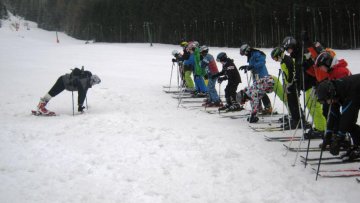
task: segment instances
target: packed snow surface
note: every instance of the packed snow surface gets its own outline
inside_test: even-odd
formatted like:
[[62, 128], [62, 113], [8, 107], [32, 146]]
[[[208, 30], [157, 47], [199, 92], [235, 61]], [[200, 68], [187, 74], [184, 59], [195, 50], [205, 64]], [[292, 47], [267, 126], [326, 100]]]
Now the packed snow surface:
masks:
[[[163, 85], [169, 85], [172, 65], [171, 50], [182, 50], [178, 45], [155, 44], [151, 48], [149, 44], [89, 43], [74, 39], [63, 33], [58, 33], [60, 43], [56, 43], [56, 33], [38, 29], [35, 23], [29, 22], [29, 30], [24, 24], [24, 20], [12, 18], [3, 22], [0, 31], [0, 106], [2, 114], [0, 120], [0, 203], [47, 202], [162, 202], [166, 203], [219, 202], [265, 202], [269, 203], [290, 202], [359, 202], [360, 194], [355, 178], [321, 178], [315, 181], [315, 173], [310, 166], [305, 168], [298, 158], [295, 162], [296, 152], [287, 153], [282, 143], [265, 141], [263, 136], [292, 136], [293, 132], [256, 132], [251, 129], [245, 117], [237, 119], [224, 118], [220, 115], [204, 113], [203, 108], [184, 108], [185, 103], [178, 108], [178, 100], [163, 92]], [[47, 107], [59, 115], [54, 117], [33, 117], [30, 112], [53, 85], [59, 76], [69, 72], [73, 68], [82, 66], [100, 76], [102, 83], [90, 89], [87, 96], [88, 108], [85, 114], [72, 113], [72, 93], [66, 91], [52, 99]], [[352, 72], [359, 73], [360, 62], [358, 50], [336, 50], [338, 57], [346, 59]], [[246, 58], [239, 55], [239, 48], [210, 47], [210, 53], [215, 56], [221, 51], [225, 51], [235, 62], [237, 66], [246, 65]], [[268, 57], [272, 49], [262, 49], [267, 55], [267, 66], [271, 74], [278, 75], [279, 64]], [[359, 163], [321, 167], [359, 168]], [[242, 82], [238, 90], [246, 86], [246, 75], [241, 71]], [[276, 99], [276, 110], [281, 113], [284, 106]], [[171, 83], [176, 84], [176, 65]], [[20, 25], [18, 32], [11, 24], [16, 22]], [[309, 153], [310, 157], [318, 157], [320, 153]], [[320, 141], [315, 141], [310, 144], [316, 146]], [[220, 87], [223, 95], [225, 83]], [[77, 93], [73, 93], [76, 105]], [[298, 146], [298, 142], [293, 142], [293, 147]], [[275, 97], [270, 93], [271, 102]], [[325, 151], [324, 156], [332, 156]], [[202, 104], [192, 102], [193, 106]]]

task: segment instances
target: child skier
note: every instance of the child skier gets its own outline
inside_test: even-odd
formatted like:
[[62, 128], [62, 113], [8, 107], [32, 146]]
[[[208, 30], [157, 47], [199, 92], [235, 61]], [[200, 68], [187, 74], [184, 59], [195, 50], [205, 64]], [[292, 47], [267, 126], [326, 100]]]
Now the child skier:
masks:
[[207, 73], [208, 77], [208, 84], [207, 86], [209, 95], [207, 100], [205, 104], [208, 107], [221, 107], [222, 105], [221, 101], [217, 93], [215, 86], [217, 78], [216, 77], [212, 78], [212, 76], [218, 73], [219, 73], [216, 63], [213, 56], [212, 55], [208, 53], [209, 49], [207, 46], [204, 45], [200, 47], [200, 52], [203, 58], [201, 62], [201, 67], [205, 69]]
[[[225, 52], [222, 52], [217, 55], [217, 62], [219, 62], [223, 65], [222, 70], [222, 71], [212, 76], [211, 78], [214, 79], [218, 77], [218, 82], [220, 83], [225, 80], [228, 80], [228, 83], [225, 89], [225, 94], [226, 104], [218, 109], [221, 110], [232, 111], [241, 110], [240, 104], [236, 101], [236, 94], [237, 88], [241, 80], [239, 72], [234, 64], [232, 59], [228, 58], [228, 57]], [[221, 77], [218, 76], [223, 76]]]
[[352, 160], [360, 158], [360, 126], [356, 124], [357, 122], [360, 106], [360, 74], [358, 74], [335, 80], [327, 80], [319, 84], [316, 92], [319, 100], [323, 103], [331, 104], [332, 105], [337, 104], [342, 107], [342, 112], [338, 115], [337, 119], [338, 131], [332, 133], [332, 141], [330, 145], [330, 153], [334, 155], [338, 155], [340, 148], [344, 143], [346, 133], [350, 133], [354, 146], [343, 155], [343, 160]]
[[84, 71], [83, 69], [75, 68], [71, 74], [67, 74], [60, 76], [49, 92], [44, 95], [40, 100], [37, 106], [37, 114], [46, 115], [55, 115], [55, 113], [45, 108], [47, 104], [51, 98], [56, 96], [64, 90], [73, 91], [78, 91], [78, 111], [83, 113], [84, 108], [83, 104], [86, 97], [87, 92], [88, 88], [91, 88], [92, 86], [101, 82], [100, 78], [96, 75], [92, 75], [91, 71]]
[[[241, 56], [245, 56], [247, 57], [247, 61], [250, 65], [244, 65], [239, 68], [240, 70], [244, 70], [246, 74], [247, 71], [251, 71], [252, 79], [254, 81], [268, 76], [269, 75], [267, 70], [266, 63], [266, 55], [262, 51], [252, 48], [247, 44], [243, 44], [240, 48], [240, 54]], [[262, 98], [261, 100], [264, 106], [264, 108], [262, 111], [263, 114], [271, 114], [272, 110], [271, 103], [269, 98], [265, 93]], [[259, 106], [261, 109], [261, 104]]]

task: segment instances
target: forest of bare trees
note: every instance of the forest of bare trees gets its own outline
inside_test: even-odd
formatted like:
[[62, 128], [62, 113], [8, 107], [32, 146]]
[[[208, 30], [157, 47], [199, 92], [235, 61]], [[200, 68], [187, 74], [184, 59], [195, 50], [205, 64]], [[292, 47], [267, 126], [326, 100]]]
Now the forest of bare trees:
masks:
[[108, 42], [147, 42], [166, 43], [175, 44], [183, 40], [195, 40], [211, 46], [218, 46], [239, 47], [241, 43], [246, 42], [257, 47], [272, 47], [279, 44], [285, 36], [291, 35], [299, 38], [302, 30], [306, 30], [312, 39], [334, 48], [354, 48], [359, 47], [360, 34], [360, 2], [356, 0], [270, 0], [199, 0], [193, 1], [187, 0], [72, 0], [0, 0], [10, 11], [27, 19], [38, 23], [39, 27], [50, 30], [64, 31], [75, 38]]

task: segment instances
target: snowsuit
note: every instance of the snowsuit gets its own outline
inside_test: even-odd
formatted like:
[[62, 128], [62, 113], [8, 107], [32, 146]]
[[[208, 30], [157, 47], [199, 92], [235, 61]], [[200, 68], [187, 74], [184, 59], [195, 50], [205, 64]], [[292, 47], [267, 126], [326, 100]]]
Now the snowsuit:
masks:
[[219, 73], [219, 71], [217, 67], [216, 62], [211, 54], [206, 54], [203, 58], [201, 62], [201, 67], [207, 72], [208, 78], [208, 84], [209, 102], [220, 102], [220, 99], [217, 93], [215, 86], [217, 78], [212, 78], [212, 76], [218, 73]]
[[[207, 91], [203, 77], [203, 75], [205, 72], [206, 71], [202, 71], [200, 65], [200, 56], [196, 55], [199, 53], [193, 52], [195, 53], [191, 53], [189, 59], [184, 62], [184, 67], [190, 67], [185, 70], [192, 68], [190, 69], [193, 70], [194, 75], [195, 87], [197, 92], [206, 93]], [[187, 77], [187, 73], [185, 71], [185, 78]]]
[[[317, 100], [314, 94], [311, 94], [313, 86], [316, 86], [316, 81], [315, 74], [311, 70], [314, 62], [311, 58], [307, 59], [302, 55], [300, 46], [298, 44], [290, 55], [295, 61], [295, 68], [297, 84], [298, 90], [303, 90], [305, 93], [305, 99], [306, 107], [308, 108], [309, 112], [313, 119], [315, 128], [319, 131], [324, 131], [326, 128], [326, 118], [322, 115], [322, 111], [321, 104]], [[302, 78], [302, 68], [305, 70]]]
[[250, 99], [250, 103], [252, 108], [252, 113], [251, 111], [252, 116], [256, 116], [258, 111], [260, 108], [260, 101], [263, 97], [265, 95], [274, 91], [275, 82], [273, 76], [267, 76], [260, 79], [254, 81], [252, 85], [249, 87], [244, 88], [243, 92], [247, 95], [245, 96]]
[[[253, 77], [253, 81], [263, 78], [269, 75], [267, 70], [266, 63], [266, 56], [262, 51], [255, 49], [250, 49], [249, 53], [247, 55], [247, 62], [249, 63], [249, 67], [248, 70], [251, 71]], [[265, 108], [269, 108], [271, 107], [271, 103], [269, 98], [266, 94], [262, 97], [261, 101], [263, 102]]]
[[185, 65], [186, 61], [189, 59], [190, 55], [190, 53], [184, 48], [182, 57], [183, 58], [179, 59], [183, 61], [184, 77], [186, 87], [190, 89], [194, 89], [194, 83], [192, 77], [191, 79], [191, 75], [193, 71], [193, 67], [188, 65]]
[[222, 69], [219, 73], [214, 75], [213, 77], [224, 76], [220, 78], [223, 80], [228, 80], [227, 87], [226, 85], [225, 92], [225, 96], [227, 105], [230, 106], [233, 104], [236, 104], [236, 94], [237, 88], [239, 84], [241, 81], [240, 75], [238, 70], [233, 62], [233, 60], [229, 58], [228, 57], [223, 65]]
[[295, 64], [293, 60], [290, 56], [286, 55], [284, 55], [284, 56], [280, 64], [281, 64], [281, 68], [283, 73], [284, 82], [283, 86], [287, 87], [286, 93], [288, 104], [289, 109], [291, 116], [295, 123], [299, 122], [300, 117], [299, 106], [298, 93], [297, 86], [295, 80], [296, 77]]
[[341, 114], [339, 114], [337, 119], [338, 125], [338, 130], [337, 135], [345, 135], [346, 131], [350, 133], [353, 140], [355, 146], [360, 146], [360, 126], [356, 124], [358, 117], [360, 106], [360, 74], [353, 75], [332, 81], [335, 88], [335, 93], [336, 91], [335, 97], [338, 101], [339, 104], [342, 108]]
[[[330, 80], [334, 80], [344, 78], [351, 75], [351, 73], [347, 67], [347, 63], [344, 59], [338, 60], [337, 61], [334, 57], [331, 71], [326, 73], [318, 68], [314, 68], [316, 70], [323, 73], [322, 76], [326, 75], [326, 79]], [[331, 111], [330, 118], [328, 118], [327, 128], [326, 133], [337, 133], [339, 129], [339, 123], [338, 119], [339, 119], [341, 113], [340, 109], [340, 105], [337, 103], [335, 103], [331, 105]], [[323, 105], [323, 114], [326, 118], [329, 109], [329, 105], [325, 102]], [[324, 78], [320, 77], [322, 78], [316, 78], [319, 80], [324, 80]], [[347, 89], [343, 89], [342, 91], [346, 90], [347, 92]]]
[[85, 100], [88, 88], [91, 88], [90, 80], [92, 75], [90, 71], [80, 71], [82, 70], [76, 68], [71, 74], [67, 74], [60, 76], [48, 93], [51, 97], [55, 97], [56, 96], [64, 90], [73, 91], [78, 91], [78, 104], [79, 106], [83, 106], [84, 100]]

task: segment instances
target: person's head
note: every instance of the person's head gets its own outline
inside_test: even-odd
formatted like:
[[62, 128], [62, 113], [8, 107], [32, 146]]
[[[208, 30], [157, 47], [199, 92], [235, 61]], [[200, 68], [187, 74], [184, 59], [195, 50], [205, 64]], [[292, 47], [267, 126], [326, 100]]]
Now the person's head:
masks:
[[91, 86], [96, 85], [94, 84], [98, 84], [102, 81], [101, 80], [97, 75], [92, 75], [90, 79], [90, 82]]
[[227, 58], [228, 58], [226, 53], [224, 52], [220, 52], [217, 56], [216, 61], [222, 63], [222, 64], [226, 62]]
[[196, 41], [191, 41], [193, 42], [189, 42], [186, 49], [188, 49], [186, 50], [192, 53], [196, 50], [194, 49], [199, 46], [199, 43]]
[[179, 51], [175, 50], [174, 51], [173, 49], [172, 54], [175, 58], [179, 58], [178, 57], [180, 53]]
[[329, 72], [331, 70], [331, 66], [333, 61], [333, 57], [327, 52], [321, 52], [317, 57], [315, 62], [315, 66], [325, 72]]
[[292, 36], [288, 36], [284, 38], [282, 45], [285, 51], [287, 51], [290, 55], [293, 52], [296, 46], [296, 42], [297, 43], [295, 39], [296, 38], [290, 37]]
[[315, 49], [315, 51], [319, 54], [325, 51], [324, 47], [322, 46], [320, 42], [317, 41], [313, 43], [313, 45]]
[[247, 44], [243, 44], [240, 48], [240, 55], [242, 56], [246, 55], [247, 57], [250, 51], [250, 49], [251, 47]]
[[318, 86], [316, 90], [316, 94], [319, 102], [323, 104], [326, 102], [329, 104], [336, 102], [336, 90], [334, 84], [330, 80], [326, 80], [322, 82], [321, 82]]
[[280, 47], [276, 47], [272, 50], [271, 54], [271, 58], [276, 61], [281, 62], [284, 54], [284, 50]]
[[188, 42], [184, 41], [180, 43], [180, 45], [182, 48], [186, 48], [188, 46]]
[[204, 56], [208, 53], [209, 49], [206, 45], [204, 45], [200, 47], [200, 54]]

